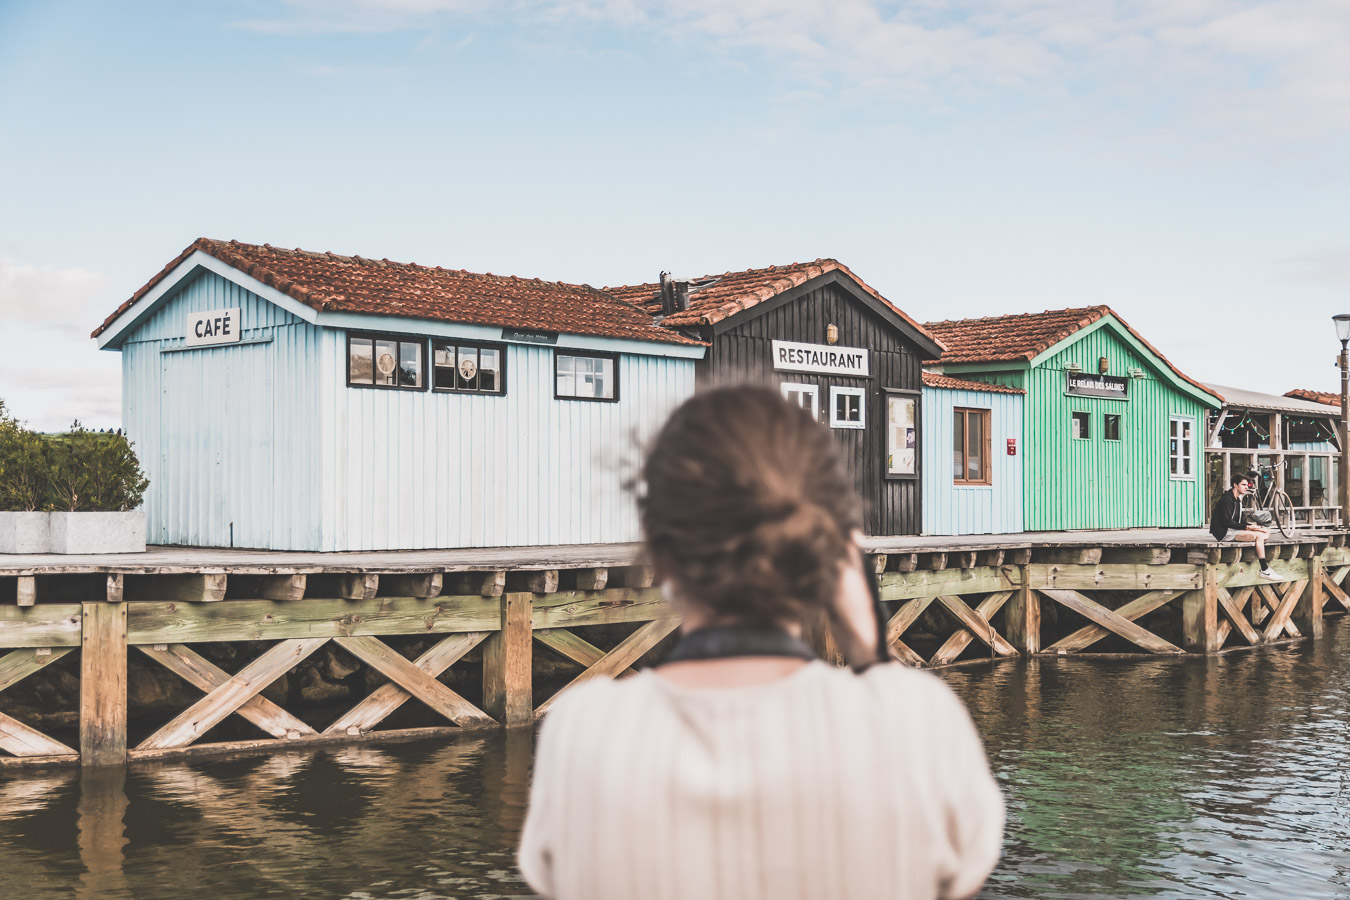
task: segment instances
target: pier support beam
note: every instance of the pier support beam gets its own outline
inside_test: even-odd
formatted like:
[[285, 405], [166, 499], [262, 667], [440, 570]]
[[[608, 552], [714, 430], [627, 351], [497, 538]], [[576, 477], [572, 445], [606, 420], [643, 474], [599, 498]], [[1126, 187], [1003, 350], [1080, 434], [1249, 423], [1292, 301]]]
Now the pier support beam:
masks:
[[127, 758], [127, 609], [123, 602], [87, 602], [82, 605], [81, 665], [79, 747], [82, 766], [124, 765]]
[[532, 594], [527, 592], [508, 592], [502, 595], [500, 631], [493, 633], [483, 645], [483, 699], [485, 711], [506, 726], [533, 724], [532, 681]]
[[1318, 554], [1308, 559], [1308, 585], [1295, 606], [1292, 617], [1301, 634], [1305, 637], [1319, 639], [1323, 636], [1323, 607], [1325, 600], [1322, 559]]
[[1040, 628], [1041, 611], [1039, 597], [1030, 587], [1025, 566], [1020, 568], [1021, 585], [1013, 594], [1005, 610], [1005, 629], [1008, 641], [1023, 655], [1033, 655], [1041, 650]]
[[1203, 586], [1201, 590], [1187, 592], [1182, 598], [1182, 609], [1184, 646], [1187, 651], [1208, 654], [1217, 652], [1219, 648], [1218, 597], [1219, 588], [1216, 565], [1206, 564], [1203, 568]]

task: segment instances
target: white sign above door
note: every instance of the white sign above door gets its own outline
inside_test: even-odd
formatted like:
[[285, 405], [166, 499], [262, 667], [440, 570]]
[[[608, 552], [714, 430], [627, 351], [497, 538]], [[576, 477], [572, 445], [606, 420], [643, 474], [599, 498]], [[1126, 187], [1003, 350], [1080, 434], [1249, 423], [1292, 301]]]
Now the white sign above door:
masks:
[[870, 375], [868, 349], [772, 340], [772, 363], [775, 370], [800, 371], [866, 377]]

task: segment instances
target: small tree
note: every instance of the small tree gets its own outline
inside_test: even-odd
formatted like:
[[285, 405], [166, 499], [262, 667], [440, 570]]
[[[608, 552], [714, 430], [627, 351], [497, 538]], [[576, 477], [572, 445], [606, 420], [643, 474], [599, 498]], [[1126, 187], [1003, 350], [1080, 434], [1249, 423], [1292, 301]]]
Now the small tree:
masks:
[[70, 511], [124, 511], [139, 507], [149, 483], [141, 469], [136, 454], [124, 435], [89, 431], [76, 420], [69, 433], [49, 436], [46, 440], [45, 456], [49, 472], [50, 501], [55, 508]]
[[40, 437], [26, 428], [9, 414], [4, 402], [0, 399], [0, 511], [31, 511], [43, 508], [47, 500], [49, 472]]

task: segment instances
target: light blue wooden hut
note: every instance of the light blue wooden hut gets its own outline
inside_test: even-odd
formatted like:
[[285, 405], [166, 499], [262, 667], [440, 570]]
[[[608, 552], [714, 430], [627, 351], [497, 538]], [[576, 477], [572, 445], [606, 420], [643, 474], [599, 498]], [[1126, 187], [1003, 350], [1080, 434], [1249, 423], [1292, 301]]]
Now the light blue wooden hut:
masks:
[[926, 423], [922, 438], [923, 508], [923, 534], [956, 535], [1013, 533], [1023, 531], [1023, 390], [1014, 388], [959, 379], [926, 370], [923, 375], [922, 413]]
[[151, 544], [323, 551], [404, 549], [621, 542], [638, 538], [636, 516], [622, 483], [639, 445], [694, 388], [695, 362], [705, 355], [704, 343], [653, 323], [651, 315], [584, 285], [570, 285], [203, 239], [196, 241], [117, 310], [94, 334], [101, 348], [122, 352], [123, 422], [151, 482], [145, 502]]

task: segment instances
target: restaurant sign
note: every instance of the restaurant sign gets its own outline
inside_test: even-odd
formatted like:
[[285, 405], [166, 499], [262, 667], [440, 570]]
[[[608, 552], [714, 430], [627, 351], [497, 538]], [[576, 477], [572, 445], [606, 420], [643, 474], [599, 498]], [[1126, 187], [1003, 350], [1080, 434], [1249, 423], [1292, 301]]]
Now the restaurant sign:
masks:
[[1123, 377], [1068, 371], [1066, 392], [1070, 395], [1127, 400], [1128, 379]]
[[775, 370], [799, 371], [848, 375], [862, 377], [870, 376], [869, 353], [867, 349], [772, 340], [772, 365]]

